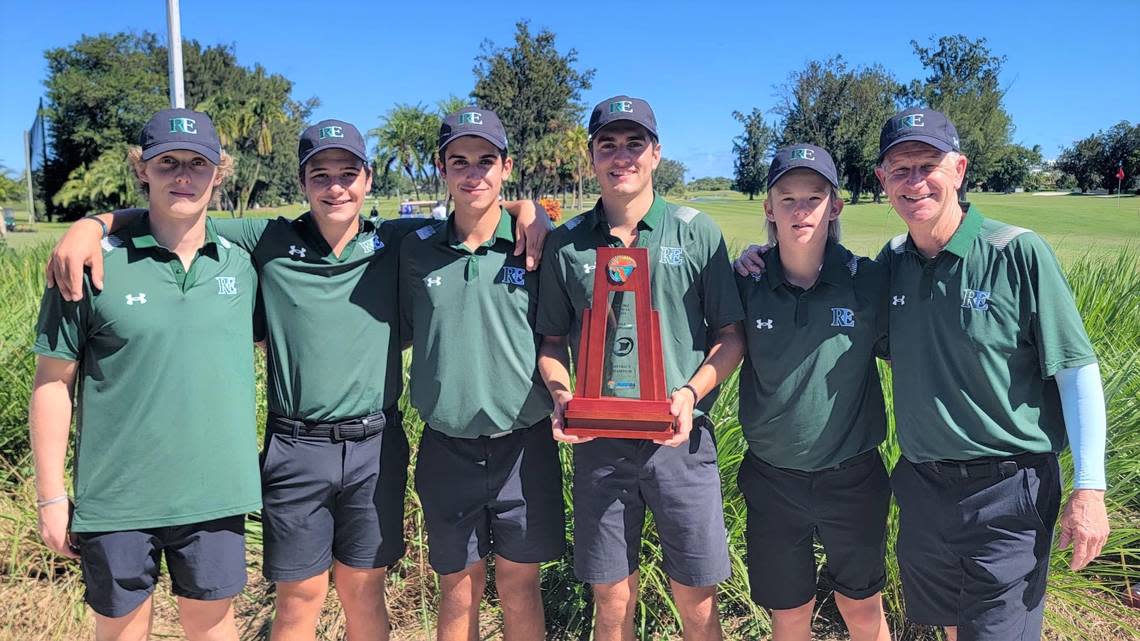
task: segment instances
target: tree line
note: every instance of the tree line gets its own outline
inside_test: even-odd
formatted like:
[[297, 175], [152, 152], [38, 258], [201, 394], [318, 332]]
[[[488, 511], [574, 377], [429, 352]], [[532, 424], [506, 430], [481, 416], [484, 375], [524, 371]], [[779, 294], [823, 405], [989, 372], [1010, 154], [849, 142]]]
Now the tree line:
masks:
[[[764, 190], [771, 155], [778, 146], [807, 141], [831, 150], [851, 201], [882, 196], [874, 173], [880, 124], [898, 109], [921, 104], [946, 112], [958, 127], [963, 151], [971, 158], [968, 187], [997, 191], [1075, 186], [1081, 189], [1116, 188], [1115, 173], [1123, 167], [1127, 189], [1140, 171], [1140, 126], [1122, 122], [1065, 148], [1052, 173], [1043, 164], [1040, 147], [1014, 144], [1012, 119], [1005, 110], [999, 76], [1005, 58], [992, 53], [985, 40], [956, 35], [911, 45], [928, 76], [903, 83], [881, 65], [852, 66], [841, 56], [808, 62], [777, 88], [770, 108], [732, 112], [743, 131], [733, 139], [734, 178], [706, 177], [686, 183], [686, 166], [666, 157], [655, 173], [655, 184], [662, 193], [733, 189], [753, 197]], [[435, 163], [436, 135], [443, 116], [470, 104], [495, 110], [503, 120], [517, 165], [504, 190], [512, 197], [559, 195], [579, 208], [597, 187], [591, 172], [582, 92], [592, 88], [595, 69], [580, 68], [576, 49], [559, 50], [554, 32], [519, 21], [511, 43], [503, 47], [486, 40], [474, 59], [473, 86], [464, 96], [449, 95], [431, 104], [396, 104], [382, 114], [368, 134], [374, 141], [374, 191], [387, 195], [440, 198], [444, 191]], [[141, 203], [125, 153], [150, 115], [167, 106], [166, 50], [155, 34], [85, 35], [75, 44], [45, 51], [48, 68], [44, 114], [49, 124], [50, 155], [35, 179], [36, 197], [63, 218]], [[296, 140], [320, 100], [294, 98], [292, 81], [259, 65], [241, 66], [231, 46], [205, 46], [189, 39], [183, 45], [186, 105], [211, 114], [226, 150], [236, 158], [236, 174], [221, 193], [219, 206], [241, 216], [249, 207], [278, 205], [302, 200], [296, 182]], [[3, 181], [3, 199], [14, 200], [23, 188], [17, 180]]]

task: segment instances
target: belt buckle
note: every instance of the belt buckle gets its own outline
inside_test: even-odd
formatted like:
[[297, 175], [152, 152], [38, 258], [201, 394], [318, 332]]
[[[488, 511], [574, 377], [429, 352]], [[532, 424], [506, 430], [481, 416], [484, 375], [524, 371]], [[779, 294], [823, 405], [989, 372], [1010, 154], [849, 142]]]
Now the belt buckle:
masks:
[[1008, 460], [1001, 461], [996, 465], [1000, 476], [1004, 478], [1010, 477], [1015, 475], [1019, 468], [1016, 461]]
[[333, 441], [338, 442], [343, 440], [340, 430], [341, 426], [338, 422], [331, 425]]

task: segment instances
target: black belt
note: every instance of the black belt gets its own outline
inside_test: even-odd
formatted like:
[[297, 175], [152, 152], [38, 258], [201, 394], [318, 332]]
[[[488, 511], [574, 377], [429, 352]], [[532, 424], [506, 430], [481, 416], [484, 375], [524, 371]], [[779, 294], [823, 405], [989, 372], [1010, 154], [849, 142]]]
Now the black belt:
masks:
[[364, 416], [333, 423], [325, 423], [292, 419], [271, 413], [268, 418], [267, 425], [268, 430], [276, 434], [289, 435], [295, 438], [302, 436], [320, 438], [327, 438], [335, 442], [361, 440], [382, 432], [387, 425], [395, 421], [398, 413], [395, 407]]
[[971, 478], [982, 478], [999, 476], [1005, 478], [1012, 476], [1020, 469], [1040, 466], [1049, 462], [1055, 455], [1048, 453], [1029, 453], [1006, 457], [990, 457], [959, 461], [948, 460], [919, 463], [914, 465], [927, 468], [946, 477]]

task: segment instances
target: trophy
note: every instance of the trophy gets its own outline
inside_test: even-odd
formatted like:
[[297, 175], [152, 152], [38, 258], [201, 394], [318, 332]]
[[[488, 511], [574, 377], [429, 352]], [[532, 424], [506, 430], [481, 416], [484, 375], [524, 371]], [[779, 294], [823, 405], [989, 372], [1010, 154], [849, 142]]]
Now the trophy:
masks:
[[592, 305], [583, 312], [576, 370], [578, 384], [573, 398], [565, 409], [565, 434], [586, 437], [624, 438], [666, 440], [674, 435], [674, 418], [670, 412], [670, 400], [666, 393], [658, 312], [652, 308], [648, 252], [644, 247], [598, 247]]

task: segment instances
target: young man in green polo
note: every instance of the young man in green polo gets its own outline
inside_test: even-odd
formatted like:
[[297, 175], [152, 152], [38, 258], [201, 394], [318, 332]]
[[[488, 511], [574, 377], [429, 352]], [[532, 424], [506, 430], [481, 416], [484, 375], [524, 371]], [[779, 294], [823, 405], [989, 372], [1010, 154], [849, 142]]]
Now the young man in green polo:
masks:
[[[387, 637], [389, 625], [384, 598], [386, 569], [404, 553], [403, 512], [409, 449], [396, 405], [402, 389], [397, 286], [399, 244], [409, 232], [431, 222], [417, 218], [373, 224], [360, 216], [372, 179], [363, 137], [351, 123], [326, 119], [304, 130], [298, 143], [299, 179], [311, 209], [297, 218], [216, 220], [219, 233], [249, 251], [260, 276], [266, 338], [269, 417], [262, 462], [265, 575], [277, 583], [277, 608], [271, 638], [276, 641], [313, 638], [331, 575], [346, 615], [349, 641]], [[528, 203], [516, 203], [524, 222], [535, 219]], [[531, 236], [544, 236], [546, 219], [531, 225]], [[117, 226], [131, 214], [118, 213], [106, 222]], [[57, 252], [69, 256], [68, 241]], [[81, 251], [72, 265], [84, 263]]]
[[[130, 160], [150, 204], [143, 215], [102, 242], [110, 286], [98, 292], [84, 279], [85, 299], [68, 303], [55, 288], [45, 290], [34, 349], [38, 356], [30, 413], [41, 535], [51, 550], [80, 560], [86, 590], [85, 599], [95, 612], [96, 639], [147, 639], [160, 560], [165, 557], [185, 634], [192, 641], [238, 640], [230, 599], [245, 586], [244, 515], [260, 508], [253, 386], [252, 321], [257, 278], [247, 252], [221, 238], [205, 214], [212, 193], [232, 166], [207, 115], [182, 108], [158, 112], [147, 124]], [[69, 499], [64, 478], [74, 395], [78, 395], [73, 503]]]
[[737, 480], [748, 507], [746, 538], [750, 590], [753, 601], [771, 610], [774, 641], [809, 641], [817, 588], [816, 536], [822, 542], [827, 561], [823, 574], [854, 641], [889, 641], [880, 592], [887, 579], [884, 557], [890, 490], [887, 475], [877, 449], [886, 434], [886, 416], [875, 356], [886, 350], [887, 330], [886, 294], [890, 278], [884, 266], [854, 255], [839, 243], [839, 218], [843, 204], [838, 195], [838, 175], [829, 153], [815, 145], [795, 144], [776, 151], [771, 165], [764, 208], [772, 250], [765, 256], [769, 269], [761, 277], [736, 277], [745, 311], [747, 352], [739, 381], [739, 416], [748, 446]]
[[538, 274], [526, 270], [521, 259], [510, 254], [514, 243], [509, 216], [498, 201], [502, 185], [512, 169], [505, 132], [495, 112], [467, 107], [446, 117], [439, 132], [438, 165], [456, 207], [450, 216], [410, 235], [400, 249], [400, 308], [403, 338], [413, 344], [410, 378], [411, 400], [425, 423], [415, 473], [428, 536], [429, 562], [440, 577], [441, 596], [436, 637], [441, 641], [467, 641], [478, 637], [479, 608], [486, 580], [486, 558], [493, 553], [496, 586], [503, 611], [505, 641], [529, 641], [546, 637], [539, 583], [539, 563], [560, 557], [564, 550], [565, 524], [560, 465], [550, 423], [551, 401], [537, 372], [537, 338], [534, 327], [538, 296]]
[[[744, 350], [740, 322], [744, 317], [720, 230], [705, 213], [666, 202], [653, 191], [652, 173], [662, 158], [654, 114], [646, 101], [619, 95], [596, 105], [589, 123], [591, 161], [602, 193], [596, 207], [558, 227], [548, 240], [541, 278], [538, 331], [543, 337], [539, 366], [554, 403], [554, 436], [574, 444], [574, 573], [594, 588], [595, 640], [633, 640], [633, 620], [638, 591], [641, 534], [646, 508], [652, 509], [664, 552], [664, 563], [687, 639], [721, 639], [715, 599], [716, 585], [730, 575], [720, 484], [712, 426], [706, 415], [715, 399], [718, 385], [739, 363]], [[577, 355], [582, 313], [590, 305], [597, 263], [596, 247], [638, 246], [649, 249], [653, 308], [659, 312], [664, 369], [676, 427], [675, 437], [663, 442], [623, 439], [584, 439], [566, 436], [561, 429], [564, 407], [572, 399], [567, 346]], [[622, 316], [615, 320], [620, 325], [634, 322]]]

